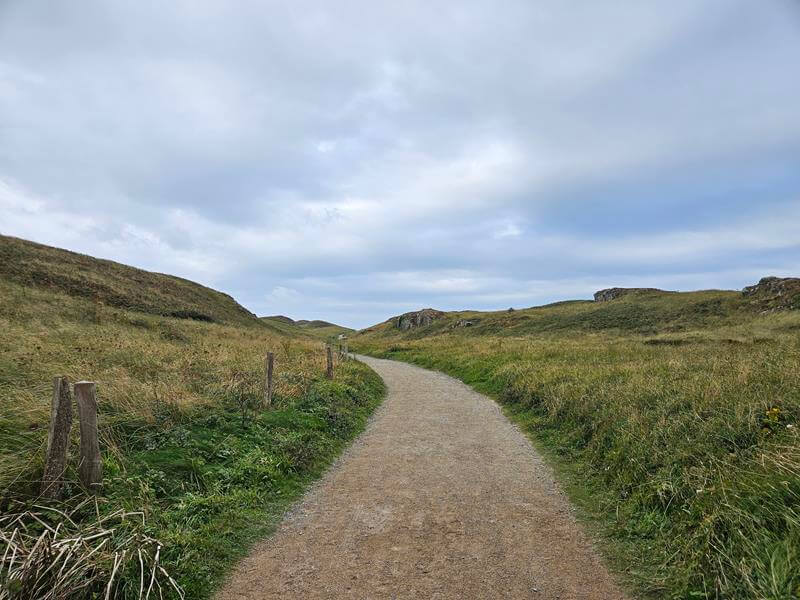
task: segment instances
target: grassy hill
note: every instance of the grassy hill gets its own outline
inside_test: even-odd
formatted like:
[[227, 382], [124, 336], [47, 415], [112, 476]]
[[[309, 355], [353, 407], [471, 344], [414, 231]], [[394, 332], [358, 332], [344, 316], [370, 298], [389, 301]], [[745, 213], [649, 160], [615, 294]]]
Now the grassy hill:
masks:
[[366, 354], [403, 360], [444, 371], [497, 398], [507, 413], [556, 464], [567, 492], [604, 536], [607, 555], [641, 596], [656, 598], [800, 598], [800, 309], [800, 280], [766, 283], [747, 293], [728, 291], [673, 293], [654, 291], [631, 292], [607, 302], [572, 301], [514, 311], [445, 313], [426, 326], [400, 331], [397, 317], [351, 336], [351, 347]]
[[261, 317], [261, 320], [287, 333], [296, 334], [307, 335], [325, 340], [329, 340], [336, 337], [341, 334], [351, 335], [354, 330], [346, 327], [341, 326], [322, 320], [294, 320], [288, 317], [281, 315]]
[[[396, 326], [396, 317], [358, 333], [361, 340], [393, 339], [420, 339], [450, 332], [459, 329], [469, 329], [469, 336], [516, 336], [605, 333], [610, 334], [663, 335], [695, 330], [717, 329], [751, 321], [761, 314], [774, 310], [777, 296], [762, 293], [750, 296], [734, 291], [709, 290], [683, 293], [656, 291], [632, 292], [608, 302], [599, 302], [583, 300], [565, 301], [532, 308], [491, 312], [469, 311], [448, 312], [428, 326], [401, 331]], [[800, 308], [800, 283], [794, 291], [782, 299], [787, 308]]]
[[226, 294], [178, 277], [146, 271], [118, 263], [43, 245], [13, 237], [0, 235], [0, 279], [29, 287], [61, 293], [75, 297], [88, 299], [116, 308], [156, 315], [210, 322], [245, 325], [259, 325], [258, 318]]
[[[354, 361], [336, 364], [334, 381], [324, 379], [325, 357], [322, 342], [262, 323], [228, 296], [194, 283], [3, 236], [0, 240], [0, 557], [0, 598], [6, 585], [14, 598], [44, 597], [34, 586], [65, 599], [106, 596], [106, 587], [118, 558], [125, 552], [111, 598], [138, 598], [140, 550], [148, 580], [160, 542], [160, 563], [192, 599], [209, 597], [229, 568], [252, 544], [273, 529], [287, 508], [360, 429], [382, 396], [383, 384], [371, 370]], [[48, 430], [53, 376], [97, 382], [104, 481], [96, 506], [77, 482], [78, 423], [73, 421], [65, 497], [54, 505], [38, 497]], [[48, 554], [49, 544], [99, 533], [105, 543], [96, 553], [89, 542], [73, 545], [73, 553], [61, 556], [68, 566], [46, 570], [56, 553]], [[272, 407], [262, 406], [265, 352], [275, 352], [275, 389]], [[176, 597], [160, 570], [157, 579], [166, 599]], [[22, 548], [20, 524], [27, 540]], [[40, 534], [45, 541], [33, 546]]]

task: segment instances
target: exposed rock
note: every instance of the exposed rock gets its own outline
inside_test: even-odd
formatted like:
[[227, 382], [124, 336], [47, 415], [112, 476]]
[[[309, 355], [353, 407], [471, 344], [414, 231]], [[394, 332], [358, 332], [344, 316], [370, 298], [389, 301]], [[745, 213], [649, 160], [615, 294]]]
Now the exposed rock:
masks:
[[764, 308], [764, 312], [770, 312], [789, 308], [800, 309], [800, 278], [763, 277], [757, 284], [745, 287], [741, 292], [745, 297], [749, 297]]
[[605, 302], [613, 300], [621, 296], [632, 293], [645, 292], [664, 292], [664, 290], [653, 288], [622, 288], [616, 287], [600, 290], [594, 294], [594, 301], [599, 302]]
[[764, 277], [755, 285], [745, 287], [742, 291], [744, 296], [748, 296], [763, 293], [775, 296], [781, 296], [788, 293], [791, 294], [797, 293], [800, 289], [800, 278], [790, 278]]
[[478, 321], [474, 320], [461, 319], [457, 321], [452, 325], [452, 328], [465, 327], [470, 327], [476, 324], [477, 322]]
[[427, 308], [417, 311], [406, 313], [397, 317], [395, 323], [397, 328], [404, 331], [415, 328], [422, 327], [429, 325], [435, 320], [445, 315], [445, 313], [431, 308]]

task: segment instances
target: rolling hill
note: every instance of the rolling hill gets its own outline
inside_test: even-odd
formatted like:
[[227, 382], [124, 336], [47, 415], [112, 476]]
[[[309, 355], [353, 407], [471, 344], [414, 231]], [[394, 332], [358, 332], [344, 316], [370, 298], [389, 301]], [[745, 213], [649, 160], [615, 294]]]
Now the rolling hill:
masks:
[[335, 337], [341, 334], [351, 335], [354, 331], [353, 329], [341, 326], [322, 320], [294, 320], [288, 317], [281, 315], [261, 317], [262, 321], [280, 329], [288, 333], [295, 334], [308, 335], [313, 337], [327, 340]]
[[[659, 290], [615, 288], [618, 294], [612, 300], [581, 300], [563, 301], [536, 307], [487, 312], [475, 311], [461, 311], [445, 312], [427, 309], [398, 316], [358, 332], [356, 338], [365, 341], [373, 339], [417, 339], [465, 330], [468, 336], [517, 336], [603, 333], [651, 336], [677, 333], [697, 329], [713, 329], [753, 321], [762, 315], [783, 310], [800, 309], [800, 278], [767, 278], [742, 292], [736, 291], [710, 290], [691, 292], [671, 292]], [[428, 315], [428, 319], [420, 319], [419, 315]], [[415, 324], [421, 320], [425, 322], [422, 326]]]

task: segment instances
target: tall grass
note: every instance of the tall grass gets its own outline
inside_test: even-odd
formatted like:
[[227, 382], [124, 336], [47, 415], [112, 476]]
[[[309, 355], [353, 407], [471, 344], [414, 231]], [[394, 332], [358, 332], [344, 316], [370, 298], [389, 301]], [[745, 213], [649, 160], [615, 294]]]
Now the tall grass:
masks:
[[217, 406], [230, 396], [230, 379], [240, 377], [254, 396], [262, 384], [264, 355], [268, 349], [274, 351], [279, 368], [275, 387], [276, 398], [301, 395], [318, 373], [324, 357], [317, 344], [280, 336], [256, 327], [229, 326], [151, 316], [112, 309], [87, 301], [5, 283], [0, 291], [0, 390], [3, 400], [0, 451], [4, 467], [0, 473], [0, 494], [4, 494], [12, 482], [17, 491], [24, 482], [35, 483], [28, 475], [38, 471], [48, 426], [50, 386], [54, 375], [66, 375], [72, 382], [84, 379], [97, 381], [101, 416], [101, 434], [107, 447], [115, 448], [124, 442], [115, 434], [121, 425], [145, 427], [179, 420], [186, 412], [204, 406]]
[[660, 598], [742, 598], [787, 599], [800, 597], [800, 341], [800, 314], [784, 313], [759, 317], [713, 329], [687, 330], [650, 337], [627, 334], [563, 332], [559, 335], [535, 334], [519, 338], [455, 331], [414, 339], [385, 334], [355, 338], [357, 349], [379, 356], [393, 357], [445, 371], [500, 399], [512, 417], [539, 441], [579, 471], [579, 493], [585, 506], [593, 505], [609, 524], [624, 568], [642, 594]]
[[[255, 322], [251, 325], [227, 325], [131, 312], [80, 298], [3, 281], [0, 291], [0, 516], [23, 515], [0, 520], [0, 526], [29, 522], [30, 515], [38, 515], [38, 490], [46, 441], [52, 378], [64, 374], [72, 381], [87, 379], [97, 383], [105, 478], [96, 518], [72, 510], [86, 498], [77, 484], [67, 484], [64, 504], [50, 507], [85, 519], [74, 524], [77, 532], [110, 515], [137, 513], [144, 519], [128, 519], [117, 540], [127, 540], [130, 547], [114, 546], [113, 553], [93, 553], [91, 581], [82, 587], [68, 588], [52, 598], [106, 597], [139, 597], [138, 560], [116, 564], [137, 555], [135, 541], [154, 540], [162, 546], [158, 563], [192, 599], [208, 597], [231, 564], [246, 551], [248, 545], [271, 530], [286, 507], [360, 429], [383, 393], [382, 381], [365, 366], [352, 362], [337, 364], [335, 381], [323, 380], [325, 357], [321, 342], [277, 334]], [[8, 562], [10, 554], [0, 561], [0, 573], [16, 569], [14, 585], [23, 589], [44, 574], [27, 567], [44, 564], [34, 550], [25, 569]], [[258, 407], [263, 393], [264, 358], [268, 349], [275, 353], [276, 375], [272, 409]], [[61, 548], [56, 532], [62, 519], [52, 510], [39, 526], [50, 548]], [[77, 430], [74, 426], [67, 480], [76, 482]], [[178, 591], [162, 582], [163, 597], [178, 597]], [[34, 579], [22, 582], [24, 572]], [[0, 532], [9, 539], [12, 530]]]

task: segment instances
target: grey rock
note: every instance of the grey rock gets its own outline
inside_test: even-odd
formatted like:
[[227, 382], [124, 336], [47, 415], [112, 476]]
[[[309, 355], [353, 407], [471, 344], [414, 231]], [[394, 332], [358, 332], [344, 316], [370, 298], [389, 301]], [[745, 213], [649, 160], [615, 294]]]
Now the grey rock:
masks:
[[612, 288], [604, 289], [594, 293], [594, 301], [599, 302], [607, 302], [627, 294], [639, 292], [663, 292], [665, 291], [655, 288], [623, 288], [616, 287]]
[[748, 299], [750, 304], [760, 309], [762, 314], [783, 310], [800, 310], [800, 278], [763, 277], [757, 284], [745, 287], [742, 291], [743, 296]]
[[406, 313], [397, 317], [395, 323], [397, 328], [403, 331], [430, 325], [435, 320], [443, 316], [446, 313], [430, 308], [420, 310]]
[[772, 296], [782, 296], [789, 293], [796, 293], [800, 285], [800, 278], [763, 277], [757, 284], [743, 288], [742, 292], [744, 296], [750, 296], [758, 294], [768, 294]]
[[476, 324], [478, 322], [474, 320], [461, 319], [461, 320], [456, 321], [452, 326], [452, 328], [465, 327], [470, 327]]

